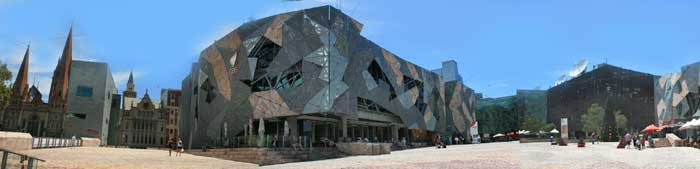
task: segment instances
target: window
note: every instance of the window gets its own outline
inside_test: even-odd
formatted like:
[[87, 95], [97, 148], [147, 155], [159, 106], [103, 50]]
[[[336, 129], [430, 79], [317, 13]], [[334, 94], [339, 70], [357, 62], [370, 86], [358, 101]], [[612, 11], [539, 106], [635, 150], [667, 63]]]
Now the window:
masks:
[[76, 96], [89, 97], [91, 97], [93, 93], [93, 89], [92, 87], [82, 86], [78, 86], [76, 92]]
[[86, 114], [74, 113], [71, 114], [73, 115], [71, 116], [76, 117], [80, 119], [84, 119], [82, 120], [86, 119]]
[[270, 65], [270, 64], [281, 49], [281, 47], [265, 37], [261, 37], [255, 46], [251, 51], [250, 58], [258, 58], [256, 65], [256, 69], [255, 70], [253, 79], [258, 79], [266, 75], [267, 71], [266, 70]]
[[384, 73], [380, 66], [376, 61], [377, 60], [373, 60], [367, 70], [376, 82], [379, 83], [380, 81], [385, 83], [385, 84], [389, 86], [390, 98], [391, 99], [393, 99], [397, 97], [397, 95], [392, 84], [390, 82], [386, 75]]

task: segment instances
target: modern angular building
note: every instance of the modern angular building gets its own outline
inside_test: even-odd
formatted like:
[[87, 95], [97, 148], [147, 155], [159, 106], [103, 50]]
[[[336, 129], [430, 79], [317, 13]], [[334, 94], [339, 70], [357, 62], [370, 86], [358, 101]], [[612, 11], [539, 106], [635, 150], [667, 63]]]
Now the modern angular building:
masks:
[[112, 96], [118, 92], [107, 63], [101, 62], [94, 62], [74, 60], [71, 65], [71, 74], [69, 82], [67, 105], [67, 116], [66, 116], [63, 129], [66, 136], [89, 137], [102, 139], [102, 145], [107, 143], [109, 132], [109, 121], [115, 119], [109, 118], [112, 110]]
[[666, 74], [655, 80], [654, 84], [656, 113], [658, 121], [658, 125], [668, 125], [688, 121], [695, 117], [700, 117], [700, 62], [699, 62], [683, 66], [681, 72]]
[[[656, 122], [656, 114], [654, 110], [654, 79], [658, 77], [654, 75], [630, 70], [607, 64], [599, 64], [597, 67], [576, 77], [551, 88], [547, 92], [547, 122], [554, 123], [556, 127], [560, 126], [561, 118], [568, 118], [568, 130], [572, 133], [582, 130], [581, 116], [585, 113], [592, 104], [596, 103], [605, 108], [607, 112], [621, 111], [624, 116], [628, 119], [627, 126], [622, 127], [618, 126], [618, 128], [631, 129], [638, 131], [648, 125]], [[614, 123], [612, 119], [606, 118], [604, 124]]]
[[315, 142], [324, 137], [335, 141], [359, 138], [387, 142], [405, 139], [409, 142], [430, 143], [434, 134], [470, 137], [469, 126], [476, 121], [472, 105], [475, 99], [474, 91], [458, 81], [447, 81], [440, 75], [402, 59], [359, 34], [364, 25], [329, 5], [314, 8], [279, 14], [243, 24], [205, 49], [189, 75], [183, 80], [181, 110], [180, 134], [187, 145], [194, 147], [207, 146], [225, 146], [233, 137], [262, 132], [266, 135], [283, 135], [283, 127], [286, 123], [290, 129], [289, 136], [306, 136]]

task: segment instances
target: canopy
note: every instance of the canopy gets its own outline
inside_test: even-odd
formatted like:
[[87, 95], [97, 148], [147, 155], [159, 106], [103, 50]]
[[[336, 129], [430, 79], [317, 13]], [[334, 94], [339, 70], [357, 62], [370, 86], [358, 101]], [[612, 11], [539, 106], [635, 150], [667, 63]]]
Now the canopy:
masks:
[[549, 132], [552, 133], [559, 133], [559, 131], [555, 129], [553, 129]]
[[644, 128], [641, 132], [644, 133], [651, 133], [659, 131], [660, 129], [653, 124], [650, 124], [650, 125]]
[[690, 121], [685, 123], [686, 124], [681, 125], [681, 127], [677, 129], [683, 130], [687, 129], [696, 128], [695, 126], [694, 128], [694, 124], [695, 124], [699, 121], [695, 119], [694, 119]]
[[499, 133], [493, 136], [494, 137], [502, 137], [506, 135]]
[[684, 124], [679, 128], [680, 130], [691, 129], [700, 127], [700, 120], [694, 119]]

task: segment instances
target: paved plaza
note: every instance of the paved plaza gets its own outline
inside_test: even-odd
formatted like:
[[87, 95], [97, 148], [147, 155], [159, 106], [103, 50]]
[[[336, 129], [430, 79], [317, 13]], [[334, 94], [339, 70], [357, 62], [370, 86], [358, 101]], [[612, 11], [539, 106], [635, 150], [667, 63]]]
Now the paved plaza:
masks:
[[73, 148], [63, 148], [45, 149], [22, 151], [22, 152], [45, 160], [48, 162], [40, 162], [38, 168], [42, 169], [46, 168], [55, 169], [72, 169], [76, 168], [85, 169], [142, 169], [167, 169], [206, 168], [210, 169], [221, 168], [243, 169], [258, 168], [258, 165], [254, 164], [224, 160], [214, 158], [197, 156], [186, 154], [176, 158], [174, 151], [172, 157], [168, 157], [168, 151], [160, 150], [131, 149], [121, 148], [83, 147], [75, 147]]
[[700, 168], [700, 150], [686, 147], [675, 147], [639, 150], [627, 149], [615, 149], [616, 143], [606, 143], [593, 145], [587, 144], [586, 148], [577, 148], [574, 143], [567, 146], [551, 146], [547, 143], [534, 143], [520, 144], [516, 142], [509, 142], [505, 143], [490, 143], [486, 144], [450, 146], [446, 149], [424, 148], [393, 152], [389, 155], [371, 156], [357, 156], [337, 159], [266, 166], [261, 168], [277, 168], [281, 169], [298, 168], [343, 168], [362, 169], [371, 168], [384, 169], [389, 168], [402, 169], [406, 168], [481, 169], [486, 168], [499, 169], [518, 168], [531, 169], [550, 168], [554, 169], [567, 168], [589, 168], [593, 169], [602, 168], [608, 169], [655, 168]]
[[[686, 147], [674, 147], [639, 150], [633, 149], [615, 149], [616, 143], [589, 144], [584, 148], [577, 148], [573, 143], [568, 146], [551, 146], [546, 143], [534, 143], [520, 144], [516, 142], [503, 142], [486, 144], [450, 146], [446, 149], [438, 149], [431, 147], [391, 152], [393, 154], [373, 156], [354, 156], [335, 159], [264, 166], [260, 168], [281, 169], [320, 169], [333, 168], [356, 169], [367, 169], [371, 168], [384, 169], [438, 168], [443, 169], [507, 169], [574, 168], [632, 169], [637, 168], [675, 168], [688, 169], [700, 167], [700, 150]], [[39, 164], [39, 168], [134, 168], [259, 168], [256, 164], [252, 164], [190, 155], [186, 154], [181, 157], [168, 157], [167, 151], [133, 149], [86, 147], [78, 148], [60, 148], [23, 151], [25, 153], [47, 160]]]

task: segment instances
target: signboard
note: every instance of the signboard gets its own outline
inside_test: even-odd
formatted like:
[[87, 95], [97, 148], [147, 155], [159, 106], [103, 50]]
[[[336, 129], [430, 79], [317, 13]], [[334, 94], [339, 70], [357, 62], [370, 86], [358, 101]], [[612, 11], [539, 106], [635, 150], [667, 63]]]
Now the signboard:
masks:
[[561, 138], [565, 140], [568, 139], [568, 119], [566, 118], [561, 118]]
[[472, 124], [470, 128], [471, 139], [474, 144], [478, 143], [478, 122], [474, 121], [476, 122], [472, 122]]

